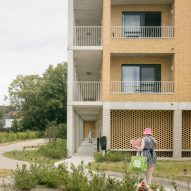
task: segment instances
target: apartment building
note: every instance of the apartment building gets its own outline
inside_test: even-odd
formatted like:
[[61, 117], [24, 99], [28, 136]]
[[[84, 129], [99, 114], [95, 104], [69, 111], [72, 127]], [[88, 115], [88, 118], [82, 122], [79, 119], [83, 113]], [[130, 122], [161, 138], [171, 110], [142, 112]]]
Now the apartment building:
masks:
[[191, 17], [190, 13], [191, 7], [191, 0], [69, 0], [69, 31], [68, 54], [68, 109], [67, 124], [68, 132], [67, 137], [68, 143], [68, 149], [70, 154], [76, 152], [81, 143], [90, 135], [94, 138], [105, 136], [107, 137], [107, 149], [119, 151], [126, 151], [133, 153], [134, 151], [130, 144], [132, 138], [142, 137], [143, 129], [147, 127], [152, 128], [154, 135], [158, 142], [157, 151], [159, 157], [182, 158], [186, 158], [191, 157], [191, 65]]

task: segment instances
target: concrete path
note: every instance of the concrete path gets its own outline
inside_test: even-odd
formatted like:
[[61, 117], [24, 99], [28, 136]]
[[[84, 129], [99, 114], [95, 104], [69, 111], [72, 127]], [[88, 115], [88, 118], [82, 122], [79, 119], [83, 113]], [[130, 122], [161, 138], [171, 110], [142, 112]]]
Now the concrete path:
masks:
[[36, 145], [44, 143], [46, 141], [43, 139], [37, 139], [39, 140], [34, 140], [22, 142], [1, 146], [0, 144], [0, 169], [14, 169], [12, 170], [16, 169], [18, 163], [18, 165], [26, 164], [30, 164], [28, 162], [18, 161], [19, 160], [10, 159], [4, 156], [3, 157], [3, 153], [15, 150], [23, 150], [23, 147], [30, 146], [36, 146]]
[[83, 142], [76, 153], [71, 156], [72, 157], [62, 161], [60, 161], [54, 164], [57, 166], [60, 164], [65, 163], [69, 168], [73, 163], [76, 167], [77, 166], [81, 163], [82, 160], [86, 166], [87, 165], [92, 162], [94, 161], [93, 154], [96, 150], [96, 143], [93, 143]]

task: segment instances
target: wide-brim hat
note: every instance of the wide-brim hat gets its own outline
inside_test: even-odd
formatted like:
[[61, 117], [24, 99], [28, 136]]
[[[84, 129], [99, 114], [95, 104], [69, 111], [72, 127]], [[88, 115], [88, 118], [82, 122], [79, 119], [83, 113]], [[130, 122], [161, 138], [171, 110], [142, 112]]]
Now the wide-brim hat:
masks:
[[143, 135], [152, 135], [152, 131], [151, 128], [146, 128], [143, 133]]

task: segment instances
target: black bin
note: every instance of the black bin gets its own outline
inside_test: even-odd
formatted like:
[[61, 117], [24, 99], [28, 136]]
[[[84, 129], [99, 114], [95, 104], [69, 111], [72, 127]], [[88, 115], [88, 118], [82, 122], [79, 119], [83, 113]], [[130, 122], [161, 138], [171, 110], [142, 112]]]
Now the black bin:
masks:
[[101, 138], [100, 136], [100, 145], [102, 150], [106, 150], [107, 142], [107, 137], [106, 136], [102, 136]]

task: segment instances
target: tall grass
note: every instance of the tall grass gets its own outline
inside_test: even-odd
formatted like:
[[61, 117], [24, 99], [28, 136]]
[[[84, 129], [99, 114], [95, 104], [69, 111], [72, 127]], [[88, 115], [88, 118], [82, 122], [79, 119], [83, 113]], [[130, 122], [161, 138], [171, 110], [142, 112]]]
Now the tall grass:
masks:
[[1, 132], [0, 135], [0, 144], [4, 143], [17, 141], [22, 140], [34, 139], [42, 137], [42, 133], [40, 132], [34, 131], [31, 131], [27, 132]]

